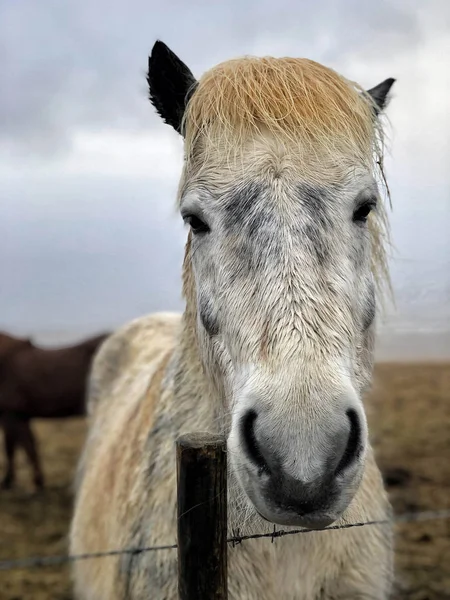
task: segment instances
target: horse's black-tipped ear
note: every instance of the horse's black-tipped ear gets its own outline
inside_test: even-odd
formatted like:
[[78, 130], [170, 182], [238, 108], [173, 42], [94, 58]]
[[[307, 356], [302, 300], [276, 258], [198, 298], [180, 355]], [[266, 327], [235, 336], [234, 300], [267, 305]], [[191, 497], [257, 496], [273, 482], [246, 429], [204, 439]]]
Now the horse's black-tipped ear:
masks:
[[149, 99], [163, 120], [181, 134], [182, 121], [187, 103], [197, 84], [196, 80], [187, 66], [161, 41], [157, 41], [154, 45], [148, 61], [148, 69], [147, 80], [149, 87]]
[[370, 89], [366, 91], [372, 98], [375, 103], [375, 110], [377, 115], [387, 106], [389, 99], [389, 93], [392, 87], [396, 80], [393, 78], [388, 78], [381, 83]]

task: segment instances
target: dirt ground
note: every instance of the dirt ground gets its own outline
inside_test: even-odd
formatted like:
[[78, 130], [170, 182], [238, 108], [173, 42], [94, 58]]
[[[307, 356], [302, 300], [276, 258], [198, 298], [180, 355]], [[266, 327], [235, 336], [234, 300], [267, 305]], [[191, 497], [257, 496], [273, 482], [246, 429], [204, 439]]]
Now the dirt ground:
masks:
[[[450, 364], [396, 364], [377, 365], [369, 419], [374, 443], [396, 513], [450, 508]], [[39, 440], [47, 482], [47, 489], [37, 495], [32, 491], [28, 466], [20, 455], [17, 488], [12, 491], [0, 491], [0, 560], [38, 555], [64, 554], [66, 550], [67, 532], [72, 503], [71, 483], [78, 455], [85, 433], [83, 419], [52, 422], [35, 422], [34, 427]], [[394, 597], [399, 600], [450, 600], [450, 519], [398, 525], [396, 529], [397, 589]], [[0, 600], [71, 600], [69, 568], [60, 566], [0, 573]], [[0, 469], [3, 468], [3, 453], [0, 452]]]

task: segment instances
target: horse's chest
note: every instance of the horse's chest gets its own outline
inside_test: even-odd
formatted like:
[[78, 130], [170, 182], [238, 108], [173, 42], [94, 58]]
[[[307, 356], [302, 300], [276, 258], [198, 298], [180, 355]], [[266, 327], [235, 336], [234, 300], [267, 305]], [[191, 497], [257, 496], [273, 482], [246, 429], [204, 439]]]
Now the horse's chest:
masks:
[[[310, 539], [291, 538], [287, 537], [276, 540], [272, 543], [270, 539], [263, 539], [246, 542], [236, 548], [238, 552], [234, 555], [231, 549], [229, 571], [233, 581], [236, 577], [236, 582], [231, 582], [231, 598], [251, 600], [320, 600], [327, 583], [329, 573], [327, 568], [324, 569], [324, 559], [314, 539], [314, 535], [308, 534]], [[242, 547], [247, 544], [247, 549]]]

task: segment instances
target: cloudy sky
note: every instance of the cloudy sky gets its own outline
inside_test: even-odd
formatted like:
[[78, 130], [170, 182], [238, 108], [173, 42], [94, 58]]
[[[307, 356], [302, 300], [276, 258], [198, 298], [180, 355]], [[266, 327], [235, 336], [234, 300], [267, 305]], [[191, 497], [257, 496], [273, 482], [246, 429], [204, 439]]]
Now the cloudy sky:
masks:
[[152, 310], [180, 310], [180, 270], [185, 232], [173, 205], [182, 159], [180, 138], [159, 120], [146, 99], [145, 73], [148, 54], [156, 38], [162, 39], [186, 62], [197, 76], [217, 62], [245, 54], [308, 57], [326, 64], [369, 88], [387, 77], [398, 78], [389, 110], [391, 151], [386, 164], [395, 208], [391, 216], [395, 249], [392, 266], [398, 306], [390, 318], [390, 329], [450, 330], [450, 69], [450, 1], [382, 0], [322, 0], [308, 3], [291, 0], [230, 0], [220, 3], [196, 1], [110, 0], [3, 0], [0, 4], [0, 309], [0, 327], [19, 332], [87, 332], [113, 326]]

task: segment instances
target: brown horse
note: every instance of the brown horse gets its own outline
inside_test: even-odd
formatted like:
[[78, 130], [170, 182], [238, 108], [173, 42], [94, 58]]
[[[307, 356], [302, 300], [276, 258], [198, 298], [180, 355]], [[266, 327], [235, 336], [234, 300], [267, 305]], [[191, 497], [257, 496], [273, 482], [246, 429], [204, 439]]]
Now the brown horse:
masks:
[[5, 449], [7, 461], [6, 472], [2, 482], [2, 488], [12, 487], [15, 478], [14, 459], [16, 447], [21, 446], [25, 452], [33, 468], [35, 486], [42, 489], [44, 480], [35, 439], [29, 421], [34, 418], [43, 418], [47, 419], [80, 416], [85, 415], [85, 395], [87, 378], [92, 358], [108, 334], [102, 334], [70, 347], [47, 349], [36, 347], [30, 339], [21, 339], [0, 333], [0, 423], [3, 427]]

